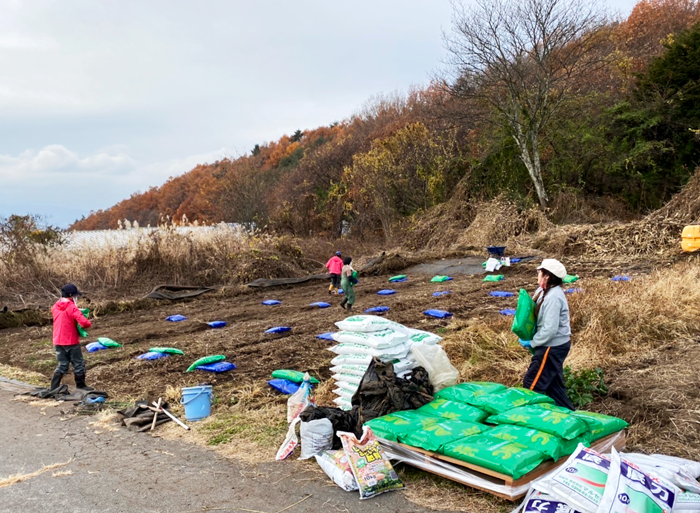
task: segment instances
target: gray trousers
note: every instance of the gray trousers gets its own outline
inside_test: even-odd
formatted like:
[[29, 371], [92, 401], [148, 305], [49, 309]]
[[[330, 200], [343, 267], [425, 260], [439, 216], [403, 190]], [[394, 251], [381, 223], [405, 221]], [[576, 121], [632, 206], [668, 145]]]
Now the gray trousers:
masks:
[[80, 344], [66, 346], [62, 345], [54, 345], [58, 364], [56, 371], [62, 374], [67, 374], [69, 370], [69, 365], [73, 364], [73, 370], [76, 375], [85, 375], [85, 365]]

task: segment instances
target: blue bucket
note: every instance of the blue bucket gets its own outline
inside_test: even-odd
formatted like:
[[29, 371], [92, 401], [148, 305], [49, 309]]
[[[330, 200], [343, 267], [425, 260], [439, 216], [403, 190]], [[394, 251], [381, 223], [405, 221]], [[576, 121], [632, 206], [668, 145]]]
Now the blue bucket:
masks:
[[181, 403], [185, 408], [185, 416], [188, 421], [196, 421], [201, 420], [209, 416], [211, 411], [211, 404], [213, 399], [212, 386], [208, 385], [199, 385], [201, 386], [190, 387], [182, 389], [182, 396]]

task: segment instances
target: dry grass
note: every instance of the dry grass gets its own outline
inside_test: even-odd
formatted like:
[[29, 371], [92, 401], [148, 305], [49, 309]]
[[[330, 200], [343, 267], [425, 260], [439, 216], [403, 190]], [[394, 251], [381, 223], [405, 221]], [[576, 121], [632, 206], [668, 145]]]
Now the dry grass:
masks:
[[0, 376], [10, 379], [12, 379], [39, 386], [45, 386], [49, 384], [49, 380], [41, 374], [34, 372], [21, 369], [8, 365], [0, 363]]
[[63, 467], [71, 463], [72, 459], [64, 463], [60, 463], [44, 466], [40, 469], [32, 473], [26, 474], [20, 474], [12, 475], [0, 480], [0, 488], [8, 487], [23, 481], [39, 476], [45, 472], [53, 470], [58, 468]]
[[71, 470], [67, 470], [65, 471], [59, 471], [52, 473], [52, 477], [56, 478], [57, 477], [61, 477], [68, 476], [73, 474], [73, 471]]
[[88, 425], [94, 429], [98, 429], [102, 431], [116, 431], [120, 429], [120, 416], [114, 410], [108, 409], [109, 410], [104, 410], [96, 414]]

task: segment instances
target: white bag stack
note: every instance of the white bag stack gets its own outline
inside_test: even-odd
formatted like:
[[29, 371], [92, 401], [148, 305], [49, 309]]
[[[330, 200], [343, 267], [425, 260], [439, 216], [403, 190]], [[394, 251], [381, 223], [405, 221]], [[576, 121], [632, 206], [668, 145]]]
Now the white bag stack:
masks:
[[414, 345], [434, 345], [440, 341], [441, 337], [428, 332], [412, 329], [382, 317], [367, 315], [356, 315], [335, 323], [341, 331], [333, 334], [333, 338], [338, 344], [329, 349], [337, 355], [331, 362], [337, 387], [333, 391], [338, 397], [333, 401], [341, 408], [348, 411], [351, 407], [351, 400], [373, 358], [377, 357], [384, 362], [393, 362], [396, 374], [401, 378], [407, 375], [419, 364], [409, 353]]

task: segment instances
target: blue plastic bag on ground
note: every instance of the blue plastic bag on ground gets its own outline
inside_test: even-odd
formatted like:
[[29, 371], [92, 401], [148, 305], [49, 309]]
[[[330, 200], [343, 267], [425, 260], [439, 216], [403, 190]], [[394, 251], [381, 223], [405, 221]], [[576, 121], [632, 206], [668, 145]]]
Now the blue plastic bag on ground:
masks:
[[446, 295], [448, 295], [452, 292], [450, 291], [438, 291], [432, 294], [434, 297], [438, 297]]
[[272, 299], [267, 299], [269, 300], [263, 300], [262, 303], [264, 305], [270, 306], [274, 305], [278, 305], [281, 304], [281, 301]]
[[166, 321], [174, 322], [178, 322], [182, 321], [187, 320], [187, 317], [184, 316], [179, 314], [175, 314], [177, 315], [173, 315], [166, 318]]
[[389, 280], [392, 283], [398, 283], [407, 282], [409, 278], [405, 277], [404, 278]]
[[376, 306], [378, 307], [373, 307], [366, 310], [365, 311], [364, 313], [368, 314], [377, 313], [384, 313], [390, 310], [391, 309], [387, 306]]
[[269, 385], [281, 393], [289, 395], [294, 393], [298, 390], [302, 383], [296, 383], [288, 380], [282, 379], [273, 379], [267, 382]]
[[236, 365], [230, 362], [221, 361], [218, 362], [197, 366], [196, 369], [211, 372], [217, 373], [221, 373], [236, 369]]
[[267, 334], [277, 334], [286, 332], [291, 331], [292, 327], [279, 326], [278, 327], [274, 327], [269, 329], [264, 332]]
[[398, 291], [391, 289], [383, 289], [379, 291], [376, 293], [379, 295], [392, 295], [396, 293]]
[[490, 296], [497, 297], [513, 297], [515, 294], [511, 292], [501, 291], [493, 291], [489, 293]]
[[208, 325], [213, 328], [222, 328], [226, 326], [227, 326], [227, 322], [223, 321], [213, 321], [211, 322], [207, 322]]
[[107, 349], [107, 347], [103, 345], [99, 342], [93, 342], [91, 343], [90, 343], [85, 346], [87, 351], [90, 352], [95, 352], [100, 350]]
[[150, 351], [148, 352], [143, 354], [136, 357], [136, 359], [141, 360], [155, 360], [168, 357], [170, 355], [167, 353], [163, 353]]
[[579, 288], [570, 288], [566, 290], [563, 292], [566, 294], [578, 293], [583, 292], [583, 289]]
[[509, 308], [507, 309], [503, 309], [498, 312], [502, 315], [508, 316], [515, 315], [516, 311], [517, 310]]
[[433, 317], [442, 319], [454, 315], [449, 312], [443, 310], [435, 309], [430, 309], [423, 312], [426, 315]]
[[316, 336], [316, 338], [324, 340], [334, 341], [333, 336], [333, 332], [329, 332], [321, 334], [320, 334]]
[[621, 281], [626, 282], [631, 281], [631, 277], [622, 275], [619, 275], [612, 278], [611, 277], [612, 281], [620, 282], [618, 281]]
[[312, 302], [314, 303], [310, 303], [309, 306], [313, 306], [321, 308], [327, 308], [331, 306], [330, 303], [324, 302]]
[[521, 258], [515, 257], [510, 259], [510, 263], [517, 263], [521, 261]]
[[338, 288], [337, 294], [339, 295], [343, 295], [344, 293], [344, 289], [340, 288], [339, 290]]

